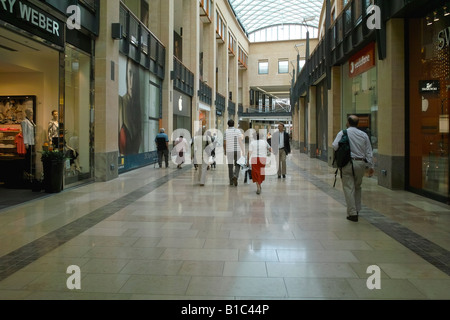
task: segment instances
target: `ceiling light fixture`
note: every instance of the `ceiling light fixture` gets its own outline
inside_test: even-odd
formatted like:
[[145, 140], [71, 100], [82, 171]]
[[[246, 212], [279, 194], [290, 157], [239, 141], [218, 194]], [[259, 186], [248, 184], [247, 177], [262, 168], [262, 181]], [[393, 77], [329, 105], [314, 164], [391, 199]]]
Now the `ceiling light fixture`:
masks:
[[437, 11], [435, 11], [434, 14], [434, 22], [440, 21], [439, 20], [439, 18], [437, 14]]
[[431, 20], [431, 19], [428, 15], [426, 18], [426, 22], [427, 26], [431, 26], [433, 23]]
[[443, 8], [444, 12], [444, 16], [446, 16], [450, 15], [450, 13], [447, 6], [444, 6]]

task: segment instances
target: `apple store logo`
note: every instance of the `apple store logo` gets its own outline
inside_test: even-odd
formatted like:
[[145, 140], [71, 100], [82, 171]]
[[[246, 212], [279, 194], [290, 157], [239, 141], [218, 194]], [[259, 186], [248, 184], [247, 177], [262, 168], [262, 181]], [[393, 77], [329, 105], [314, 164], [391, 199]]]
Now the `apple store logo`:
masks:
[[179, 101], [178, 103], [179, 111], [183, 111], [183, 97], [181, 97], [180, 96]]

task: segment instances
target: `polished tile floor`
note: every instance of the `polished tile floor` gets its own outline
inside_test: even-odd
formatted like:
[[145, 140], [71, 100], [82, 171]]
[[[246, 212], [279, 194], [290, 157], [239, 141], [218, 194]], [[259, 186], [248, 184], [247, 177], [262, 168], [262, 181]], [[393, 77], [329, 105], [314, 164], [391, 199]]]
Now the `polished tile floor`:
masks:
[[[206, 187], [199, 187], [194, 168], [186, 166], [183, 170], [144, 168], [122, 175], [118, 179], [105, 183], [93, 183], [19, 205], [0, 210], [0, 300], [100, 299], [109, 300], [307, 300], [434, 299], [450, 299], [450, 206], [404, 191], [392, 191], [378, 186], [374, 178], [364, 180], [363, 207], [358, 224], [348, 221], [340, 183], [333, 189], [334, 170], [325, 163], [299, 154], [288, 157], [288, 177], [279, 181], [275, 175], [267, 177], [262, 194], [257, 196], [255, 184], [244, 184], [242, 174], [237, 188], [229, 186], [226, 167], [220, 165], [216, 171], [209, 171]], [[81, 289], [68, 289], [68, 282], [73, 280], [68, 266], [79, 266], [80, 278], [70, 283], [81, 283]], [[379, 273], [367, 273], [370, 266], [378, 267]], [[369, 289], [367, 284], [380, 284], [380, 289]]]

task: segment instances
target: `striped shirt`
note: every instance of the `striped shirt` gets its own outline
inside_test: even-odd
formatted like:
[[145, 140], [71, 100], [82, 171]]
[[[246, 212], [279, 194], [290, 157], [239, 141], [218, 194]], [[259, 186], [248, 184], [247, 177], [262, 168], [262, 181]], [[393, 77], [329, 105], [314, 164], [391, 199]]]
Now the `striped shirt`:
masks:
[[235, 128], [230, 128], [226, 130], [224, 140], [225, 138], [226, 144], [226, 151], [232, 153], [230, 152], [234, 152], [241, 151], [241, 149], [239, 141], [240, 139], [242, 142], [243, 136], [243, 135], [241, 131]]

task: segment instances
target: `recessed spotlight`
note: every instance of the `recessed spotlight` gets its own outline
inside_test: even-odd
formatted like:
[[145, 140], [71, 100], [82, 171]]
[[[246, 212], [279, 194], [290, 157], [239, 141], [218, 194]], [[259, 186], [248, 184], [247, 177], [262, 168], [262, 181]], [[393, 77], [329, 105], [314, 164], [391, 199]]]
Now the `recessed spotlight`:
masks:
[[439, 18], [436, 11], [434, 13], [434, 22], [440, 21], [439, 20]]

